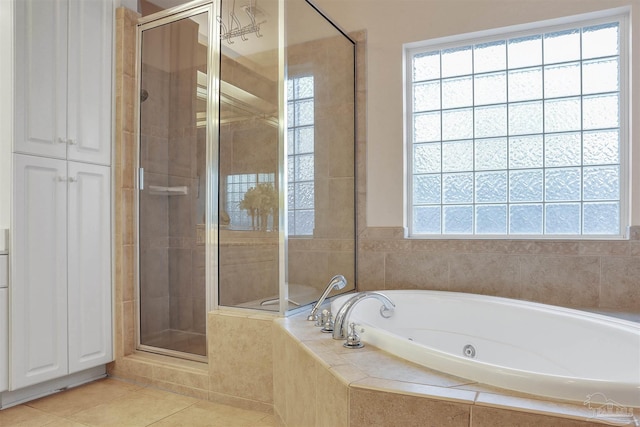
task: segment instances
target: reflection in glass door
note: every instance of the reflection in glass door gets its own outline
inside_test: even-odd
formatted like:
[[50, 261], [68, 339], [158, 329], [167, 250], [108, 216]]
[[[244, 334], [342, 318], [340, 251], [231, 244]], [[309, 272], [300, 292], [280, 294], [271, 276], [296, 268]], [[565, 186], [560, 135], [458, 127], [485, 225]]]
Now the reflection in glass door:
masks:
[[208, 8], [202, 7], [192, 13], [151, 22], [140, 27], [140, 175], [138, 220], [139, 240], [139, 342], [142, 349], [197, 359], [206, 356], [206, 334], [205, 231], [207, 197], [206, 182], [206, 149], [207, 143], [206, 120], [207, 106], [205, 84], [208, 68]]

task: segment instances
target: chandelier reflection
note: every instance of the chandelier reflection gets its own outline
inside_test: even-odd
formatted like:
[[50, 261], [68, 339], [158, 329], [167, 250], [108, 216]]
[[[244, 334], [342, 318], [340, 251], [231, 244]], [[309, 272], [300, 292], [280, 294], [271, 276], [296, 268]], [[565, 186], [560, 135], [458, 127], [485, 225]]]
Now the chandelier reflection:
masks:
[[259, 38], [263, 36], [260, 33], [260, 26], [266, 22], [266, 20], [258, 22], [256, 17], [258, 14], [258, 10], [256, 7], [256, 0], [250, 0], [249, 4], [244, 5], [240, 7], [245, 13], [250, 22], [244, 25], [235, 13], [235, 0], [233, 0], [232, 6], [229, 12], [227, 24], [220, 16], [216, 17], [221, 26], [221, 39], [226, 41], [229, 44], [233, 44], [234, 40], [232, 39], [239, 37], [243, 41], [248, 41], [247, 35], [254, 34]]

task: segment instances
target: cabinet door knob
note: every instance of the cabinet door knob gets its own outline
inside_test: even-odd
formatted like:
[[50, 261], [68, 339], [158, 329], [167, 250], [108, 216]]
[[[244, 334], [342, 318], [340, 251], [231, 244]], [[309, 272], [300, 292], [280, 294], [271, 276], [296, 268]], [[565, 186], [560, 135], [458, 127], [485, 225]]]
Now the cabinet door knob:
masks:
[[58, 137], [56, 141], [57, 143], [62, 144], [67, 144], [67, 141], [64, 139], [60, 137]]
[[67, 141], [68, 145], [77, 145], [77, 141], [73, 139], [70, 139]]
[[73, 183], [77, 182], [77, 178], [75, 177], [69, 177], [68, 180], [70, 183]]
[[59, 182], [63, 182], [67, 181], [67, 177], [65, 176], [58, 176], [57, 179]]

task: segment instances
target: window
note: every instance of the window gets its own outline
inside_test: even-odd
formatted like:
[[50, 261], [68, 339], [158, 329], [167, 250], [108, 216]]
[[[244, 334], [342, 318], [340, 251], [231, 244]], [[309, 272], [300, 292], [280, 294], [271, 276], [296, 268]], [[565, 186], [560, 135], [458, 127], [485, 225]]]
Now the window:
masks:
[[406, 49], [407, 95], [407, 115], [409, 228], [412, 236], [446, 235], [568, 237], [620, 236], [625, 220], [625, 157], [628, 135], [625, 127], [626, 53], [624, 20], [618, 17], [556, 27], [505, 33], [482, 39], [443, 44], [427, 43]]
[[[272, 211], [277, 207], [277, 195], [275, 191], [275, 174], [270, 173], [237, 174], [226, 176], [226, 212], [229, 216], [228, 220], [229, 228], [233, 230], [274, 230]], [[266, 216], [260, 215], [260, 211], [267, 212]], [[264, 225], [260, 221], [265, 221]]]
[[287, 83], [288, 115], [288, 235], [298, 236], [313, 235], [315, 222], [314, 205], [314, 78], [310, 76], [289, 79]]

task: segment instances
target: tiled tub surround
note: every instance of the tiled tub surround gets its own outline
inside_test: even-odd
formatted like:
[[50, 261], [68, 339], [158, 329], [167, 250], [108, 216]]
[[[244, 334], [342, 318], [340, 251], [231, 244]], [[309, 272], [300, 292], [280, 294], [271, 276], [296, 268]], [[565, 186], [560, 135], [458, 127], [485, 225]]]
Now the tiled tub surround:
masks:
[[358, 240], [358, 290], [414, 289], [444, 290], [506, 297], [569, 307], [595, 310], [640, 313], [640, 227], [636, 226], [631, 229], [630, 240], [605, 241], [499, 240], [429, 240], [405, 239], [403, 228], [367, 228], [360, 233]]
[[[274, 412], [284, 426], [432, 426], [497, 427], [501, 426], [572, 427], [584, 427], [598, 425], [609, 425], [588, 406], [565, 402], [543, 400], [534, 396], [508, 391], [440, 373], [397, 358], [372, 346], [357, 350], [344, 349], [341, 341], [334, 340], [306, 321], [304, 314], [276, 320], [273, 325], [274, 397]], [[637, 415], [640, 408], [625, 408]]]

